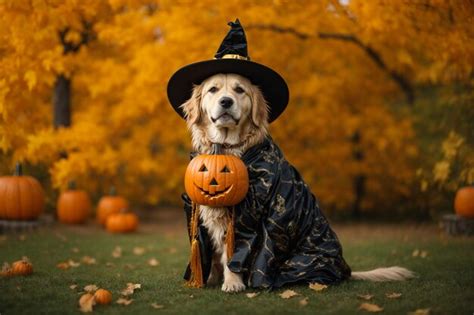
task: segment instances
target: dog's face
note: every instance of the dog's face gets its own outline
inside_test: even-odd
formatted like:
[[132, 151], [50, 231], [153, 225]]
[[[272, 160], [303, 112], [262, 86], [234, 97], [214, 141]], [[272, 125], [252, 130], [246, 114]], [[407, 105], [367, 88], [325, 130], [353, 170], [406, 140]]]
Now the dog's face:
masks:
[[194, 88], [192, 96], [187, 102], [182, 105], [189, 126], [197, 125], [217, 129], [227, 128], [228, 129], [238, 129], [250, 122], [260, 128], [267, 125], [268, 111], [267, 105], [259, 88], [251, 83], [247, 78], [236, 74], [216, 74], [206, 79], [199, 85]]
[[232, 128], [238, 125], [242, 119], [248, 117], [252, 106], [251, 96], [252, 92], [252, 85], [249, 80], [239, 75], [233, 74], [217, 74], [206, 79], [202, 84], [202, 110], [212, 124], [219, 128], [223, 127], [228, 128]]

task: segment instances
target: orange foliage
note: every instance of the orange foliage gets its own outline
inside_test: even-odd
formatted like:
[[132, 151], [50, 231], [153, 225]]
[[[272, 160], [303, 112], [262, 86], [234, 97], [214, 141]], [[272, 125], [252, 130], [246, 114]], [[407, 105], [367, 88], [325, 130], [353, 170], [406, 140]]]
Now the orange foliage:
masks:
[[[412, 85], [469, 81], [474, 64], [474, 53], [472, 19], [474, 8], [469, 1], [349, 1], [265, 1], [236, 0], [222, 1], [119, 0], [99, 1], [49, 1], [5, 0], [0, 6], [0, 147], [10, 165], [17, 160], [48, 165], [54, 187], [63, 189], [72, 177], [91, 192], [104, 191], [113, 183], [128, 199], [144, 204], [167, 202], [178, 204], [190, 147], [190, 139], [184, 123], [173, 111], [167, 102], [165, 91], [167, 80], [174, 71], [185, 64], [211, 58], [227, 30], [226, 22], [238, 16], [247, 31], [250, 57], [279, 71], [289, 84], [291, 97], [288, 110], [271, 127], [271, 132], [283, 148], [289, 160], [297, 166], [315, 192], [325, 204], [338, 209], [348, 208], [354, 200], [353, 177], [362, 174], [367, 178], [365, 208], [379, 207], [414, 194], [417, 148], [411, 118], [402, 111], [394, 112], [390, 104], [407, 96], [407, 91], [399, 81]], [[60, 73], [72, 79], [72, 127], [56, 129], [52, 127], [51, 97], [55, 79]], [[92, 39], [75, 53], [64, 54], [58, 33], [67, 29], [65, 41], [77, 44], [86, 30], [84, 20], [91, 25]], [[333, 34], [347, 36], [343, 40]], [[66, 151], [67, 159], [59, 158]]]

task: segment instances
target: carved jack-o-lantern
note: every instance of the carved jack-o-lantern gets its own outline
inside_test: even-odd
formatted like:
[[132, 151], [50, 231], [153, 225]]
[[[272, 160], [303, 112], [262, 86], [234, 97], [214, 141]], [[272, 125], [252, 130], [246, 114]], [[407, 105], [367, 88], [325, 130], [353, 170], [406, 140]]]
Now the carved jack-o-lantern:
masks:
[[214, 145], [214, 154], [211, 155], [205, 154], [197, 156], [189, 163], [185, 176], [185, 189], [191, 200], [198, 204], [217, 207], [232, 206], [240, 202], [245, 196], [248, 190], [249, 182], [247, 169], [244, 163], [236, 156], [220, 154], [220, 145]]

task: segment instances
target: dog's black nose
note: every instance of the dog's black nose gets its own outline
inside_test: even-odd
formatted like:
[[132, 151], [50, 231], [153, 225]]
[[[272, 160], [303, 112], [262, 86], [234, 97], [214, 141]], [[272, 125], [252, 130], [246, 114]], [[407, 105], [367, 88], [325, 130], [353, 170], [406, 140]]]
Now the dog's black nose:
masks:
[[222, 107], [228, 109], [226, 108], [230, 108], [233, 104], [234, 102], [232, 98], [228, 97], [222, 97], [219, 101], [219, 103]]

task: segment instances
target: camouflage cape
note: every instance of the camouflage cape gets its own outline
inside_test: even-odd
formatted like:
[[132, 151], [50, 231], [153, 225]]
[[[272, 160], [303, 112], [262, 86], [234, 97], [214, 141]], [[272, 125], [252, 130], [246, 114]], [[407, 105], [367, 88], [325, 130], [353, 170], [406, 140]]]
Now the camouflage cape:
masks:
[[[295, 168], [286, 161], [281, 151], [271, 138], [266, 138], [264, 142], [253, 147], [246, 151], [242, 158], [248, 169], [250, 182], [250, 187], [246, 197], [241, 203], [235, 206], [235, 245], [234, 254], [228, 263], [230, 270], [243, 275], [244, 282], [250, 288], [277, 288], [287, 284], [316, 282], [324, 284], [336, 284], [348, 278], [352, 272], [342, 256], [342, 248], [336, 236], [319, 207], [318, 202]], [[205, 226], [200, 225], [198, 235], [201, 248], [201, 257], [204, 279], [208, 277], [211, 267], [212, 245]], [[184, 193], [185, 209], [189, 224], [191, 211], [191, 204], [188, 196]], [[184, 278], [189, 279], [189, 266]]]

